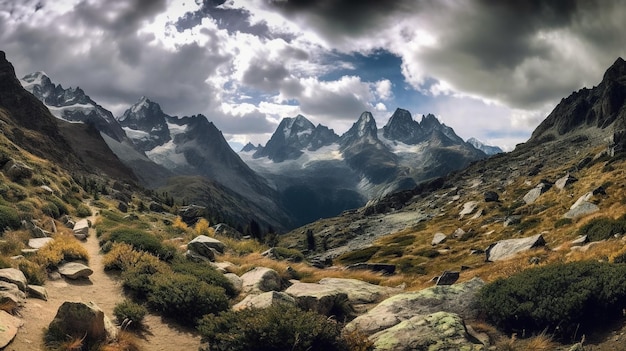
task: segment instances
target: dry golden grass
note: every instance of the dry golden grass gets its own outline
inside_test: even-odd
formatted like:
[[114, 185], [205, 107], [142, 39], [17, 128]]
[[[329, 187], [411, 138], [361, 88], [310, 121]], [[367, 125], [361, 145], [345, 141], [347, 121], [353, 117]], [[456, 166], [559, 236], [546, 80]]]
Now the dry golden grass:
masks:
[[42, 247], [33, 258], [33, 261], [45, 267], [56, 266], [63, 260], [68, 261], [81, 260], [87, 262], [89, 261], [89, 255], [86, 249], [82, 246], [80, 242], [72, 236], [67, 235], [58, 234], [54, 236], [54, 240]]
[[141, 351], [142, 349], [139, 345], [140, 343], [138, 338], [133, 334], [129, 332], [125, 331], [119, 331], [116, 340], [113, 341], [98, 348], [98, 351]]

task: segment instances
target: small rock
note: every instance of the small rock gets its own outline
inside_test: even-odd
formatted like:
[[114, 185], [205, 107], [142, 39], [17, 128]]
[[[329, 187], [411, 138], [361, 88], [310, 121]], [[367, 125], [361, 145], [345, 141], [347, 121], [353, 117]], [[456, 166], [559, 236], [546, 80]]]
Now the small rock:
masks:
[[122, 202], [118, 202], [118, 206], [117, 207], [119, 211], [123, 213], [127, 213], [128, 211], [128, 207], [126, 203]]
[[36, 285], [28, 285], [27, 291], [29, 296], [35, 298], [47, 301], [48, 297], [48, 295], [47, 291], [44, 287]]
[[432, 239], [431, 245], [435, 246], [436, 245], [443, 243], [446, 241], [447, 237], [444, 233], [439, 232], [435, 234], [434, 233], [433, 241]]
[[17, 333], [19, 328], [24, 324], [19, 318], [15, 317], [4, 311], [0, 311], [0, 349], [4, 349], [15, 337]]
[[203, 256], [207, 257], [207, 251], [210, 251], [211, 249], [215, 250], [220, 253], [223, 253], [225, 249], [225, 244], [218, 240], [204, 235], [200, 235], [188, 243], [188, 249], [193, 251]]
[[486, 191], [484, 195], [484, 201], [487, 202], [496, 202], [499, 200], [499, 196], [496, 192], [492, 191]]
[[0, 270], [0, 281], [2, 281], [14, 284], [22, 291], [26, 291], [27, 284], [27, 280], [23, 273], [19, 270], [14, 268], [5, 268]]
[[72, 279], [86, 278], [93, 274], [93, 270], [87, 266], [81, 263], [77, 262], [69, 262], [58, 266], [58, 270], [61, 275], [67, 278]]
[[545, 241], [541, 233], [527, 238], [503, 240], [492, 244], [486, 249], [486, 261], [491, 261], [491, 262], [509, 258], [520, 252], [529, 250], [533, 248], [545, 245]]
[[470, 201], [465, 203], [464, 203], [463, 207], [459, 214], [459, 217], [462, 218], [466, 215], [468, 215], [472, 213], [476, 208], [478, 204], [478, 202], [474, 201]]
[[466, 232], [461, 228], [457, 228], [452, 234], [454, 238], [459, 238], [463, 236]]
[[455, 271], [444, 271], [441, 276], [437, 279], [436, 284], [437, 285], [439, 286], [444, 285], [451, 285], [455, 283], [459, 278], [460, 277], [460, 273]]
[[45, 237], [47, 238], [39, 238], [29, 239], [28, 244], [29, 247], [35, 249], [39, 249], [41, 248], [50, 242], [54, 241], [54, 239], [49, 237]]
[[76, 223], [73, 228], [73, 231], [75, 235], [83, 235], [87, 237], [89, 233], [89, 221], [86, 219], [82, 219], [77, 222]]

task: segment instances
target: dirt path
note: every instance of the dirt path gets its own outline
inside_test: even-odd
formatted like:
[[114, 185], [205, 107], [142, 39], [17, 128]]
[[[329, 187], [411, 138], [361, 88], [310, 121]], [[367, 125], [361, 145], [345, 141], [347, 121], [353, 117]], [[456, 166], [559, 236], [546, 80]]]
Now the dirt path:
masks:
[[[4, 350], [24, 351], [43, 350], [43, 332], [55, 316], [60, 305], [65, 301], [84, 302], [92, 301], [100, 307], [108, 317], [114, 320], [113, 312], [114, 306], [124, 298], [119, 280], [113, 275], [105, 273], [103, 268], [102, 259], [94, 229], [90, 229], [90, 234], [87, 241], [83, 243], [89, 254], [90, 260], [89, 265], [93, 272], [88, 280], [74, 281], [67, 279], [46, 282], [45, 287], [48, 293], [48, 301], [28, 298], [20, 312], [25, 325], [19, 329], [16, 339]], [[143, 349], [147, 351], [186, 350], [197, 350], [200, 345], [200, 337], [192, 330], [185, 330], [165, 324], [158, 316], [148, 315], [144, 321], [146, 329], [139, 337]], [[96, 216], [92, 216], [90, 220], [95, 224]], [[98, 209], [92, 209], [95, 213]]]

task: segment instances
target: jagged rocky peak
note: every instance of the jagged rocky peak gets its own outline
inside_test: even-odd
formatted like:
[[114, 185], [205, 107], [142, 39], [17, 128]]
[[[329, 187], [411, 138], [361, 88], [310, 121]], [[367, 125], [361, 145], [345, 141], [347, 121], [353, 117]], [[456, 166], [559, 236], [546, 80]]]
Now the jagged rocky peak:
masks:
[[170, 116], [166, 115], [162, 110], [159, 104], [150, 100], [143, 95], [138, 101], [125, 111], [121, 117], [118, 117], [118, 121], [128, 136], [139, 149], [143, 151], [148, 151], [171, 140], [171, 135], [167, 124], [167, 120]]
[[315, 129], [315, 125], [302, 115], [294, 117], [287, 117], [283, 119], [270, 139], [264, 147], [258, 149], [253, 156], [254, 158], [267, 157], [275, 162], [282, 162], [289, 159], [296, 159], [302, 155], [302, 150], [308, 147]]
[[242, 152], [249, 152], [258, 150], [261, 146], [260, 144], [256, 146], [250, 142], [249, 142], [239, 151]]
[[471, 145], [478, 150], [479, 150], [490, 156], [495, 154], [502, 153], [503, 151], [500, 147], [496, 146], [488, 145], [473, 137], [469, 139], [468, 138], [467, 143]]
[[338, 141], [340, 137], [335, 133], [333, 129], [330, 129], [324, 125], [318, 124], [312, 132], [308, 148], [308, 150], [313, 151], [317, 150], [322, 147], [330, 145]]
[[597, 134], [597, 130], [604, 130], [611, 126], [615, 127], [607, 131], [607, 136], [615, 129], [620, 129], [626, 119], [626, 111], [624, 107], [626, 99], [626, 61], [619, 57], [606, 71], [600, 84], [592, 89], [584, 88], [563, 99], [559, 103], [543, 122], [537, 127], [528, 142], [534, 143], [553, 140], [559, 136], [572, 133]]
[[390, 118], [388, 122], [383, 128], [383, 136], [390, 140], [400, 141], [406, 144], [415, 144], [419, 143], [424, 134], [422, 128], [418, 122], [413, 119], [409, 111], [399, 108], [398, 107]]
[[373, 140], [378, 140], [377, 135], [377, 129], [376, 122], [373, 116], [370, 111], [366, 111], [361, 114], [359, 118], [352, 126], [347, 132], [342, 135], [341, 140], [342, 145], [353, 143], [358, 141]]

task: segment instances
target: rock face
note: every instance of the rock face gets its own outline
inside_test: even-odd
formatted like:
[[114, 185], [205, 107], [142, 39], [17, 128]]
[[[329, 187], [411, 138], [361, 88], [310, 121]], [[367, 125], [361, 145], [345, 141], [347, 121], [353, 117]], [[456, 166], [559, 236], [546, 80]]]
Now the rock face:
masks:
[[476, 294], [485, 283], [480, 278], [475, 278], [467, 282], [448, 286], [436, 286], [419, 291], [399, 294], [385, 300], [368, 312], [356, 318], [344, 327], [349, 331], [358, 329], [368, 335], [390, 328], [402, 322], [417, 316], [426, 316], [432, 313], [444, 311], [457, 314], [464, 317], [473, 317], [474, 312], [472, 306], [475, 301]]
[[533, 248], [545, 245], [545, 241], [541, 233], [533, 236], [525, 238], [502, 240], [489, 246], [486, 251], [486, 261], [496, 261], [506, 259], [511, 257], [518, 253], [529, 250]]
[[22, 326], [22, 322], [19, 318], [15, 317], [4, 311], [0, 311], [0, 349], [4, 349], [15, 337], [18, 331], [18, 328]]
[[474, 344], [470, 341], [462, 318], [456, 314], [445, 312], [438, 312], [424, 316], [419, 315], [404, 321], [390, 328], [373, 335], [369, 338], [374, 342], [374, 350], [397, 351], [426, 350], [432, 351], [459, 350], [476, 351], [485, 349], [482, 344]]
[[282, 290], [282, 282], [278, 273], [272, 269], [264, 267], [256, 267], [250, 271], [247, 272], [240, 277], [243, 282], [242, 286], [244, 292], [248, 292], [255, 293], [273, 291], [278, 291]]
[[81, 263], [75, 262], [69, 262], [58, 266], [58, 270], [61, 275], [70, 279], [88, 278], [94, 272], [89, 267]]
[[284, 291], [294, 297], [299, 307], [305, 310], [310, 310], [328, 316], [338, 314], [345, 314], [342, 310], [348, 301], [348, 296], [345, 292], [330, 285], [323, 285], [312, 283], [305, 283], [297, 282]]
[[91, 342], [96, 341], [100, 341], [115, 337], [117, 332], [102, 310], [93, 302], [84, 303], [80, 302], [64, 302], [59, 308], [55, 317], [48, 327], [48, 333], [63, 336], [68, 335], [80, 338], [85, 337], [85, 339]]

